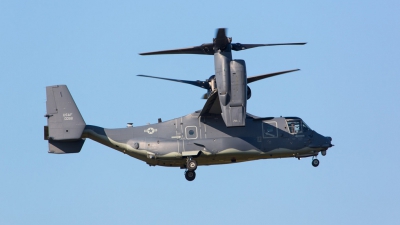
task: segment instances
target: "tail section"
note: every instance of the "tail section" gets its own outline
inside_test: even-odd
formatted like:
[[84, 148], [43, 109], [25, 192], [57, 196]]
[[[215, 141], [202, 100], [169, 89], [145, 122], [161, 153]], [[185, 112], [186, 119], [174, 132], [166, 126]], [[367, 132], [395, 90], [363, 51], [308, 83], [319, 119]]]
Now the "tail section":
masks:
[[45, 116], [48, 122], [48, 126], [45, 126], [45, 140], [49, 140], [49, 153], [76, 153], [80, 151], [83, 145], [84, 141], [81, 137], [84, 129], [86, 125], [70, 93], [66, 85], [46, 86], [46, 98], [47, 96], [46, 106], [47, 112]]

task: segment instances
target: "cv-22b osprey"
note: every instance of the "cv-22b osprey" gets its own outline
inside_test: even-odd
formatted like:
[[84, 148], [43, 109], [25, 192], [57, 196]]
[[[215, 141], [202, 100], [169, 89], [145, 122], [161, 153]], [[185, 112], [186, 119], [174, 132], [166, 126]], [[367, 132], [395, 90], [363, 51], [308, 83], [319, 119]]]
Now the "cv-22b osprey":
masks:
[[44, 128], [44, 138], [48, 141], [50, 154], [79, 153], [87, 137], [90, 139], [145, 162], [151, 166], [157, 166], [178, 167], [185, 170], [185, 178], [189, 181], [193, 181], [196, 176], [195, 170], [202, 165], [212, 165], [242, 162], [263, 159], [292, 157], [296, 158], [313, 157], [312, 164], [315, 168], [319, 165], [319, 161], [316, 157], [320, 152], [324, 157], [328, 148], [332, 147], [332, 138], [321, 135], [311, 129], [300, 117], [257, 117], [246, 112], [246, 101], [250, 98], [251, 92], [247, 84], [255, 81], [297, 70], [291, 70], [251, 77], [247, 77], [245, 64], [244, 60], [232, 60], [231, 50], [242, 50], [260, 46], [287, 45], [300, 45], [306, 43], [262, 44], [247, 44], [231, 43], [231, 38], [226, 37], [224, 29], [218, 29], [217, 34], [212, 43], [190, 48], [144, 53], [141, 55], [162, 54], [201, 54], [214, 55], [215, 61], [215, 75], [204, 81], [194, 81], [180, 80], [142, 75], [143, 76], [181, 82], [190, 84], [207, 89], [206, 102], [202, 109], [178, 118], [163, 122], [159, 119], [158, 123], [135, 127], [130, 124], [125, 128], [109, 129], [91, 125], [86, 125], [66, 85], [56, 85], [46, 87], [46, 110], [47, 124]]

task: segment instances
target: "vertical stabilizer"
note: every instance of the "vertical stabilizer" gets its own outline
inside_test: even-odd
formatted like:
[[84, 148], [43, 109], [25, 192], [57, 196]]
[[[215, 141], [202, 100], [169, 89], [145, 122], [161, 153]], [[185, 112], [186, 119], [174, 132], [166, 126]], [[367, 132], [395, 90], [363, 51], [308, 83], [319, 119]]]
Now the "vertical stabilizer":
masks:
[[58, 85], [54, 86], [50, 86], [46, 87], [46, 95], [47, 99], [46, 104], [46, 114], [48, 125], [45, 129], [45, 139], [49, 141], [49, 152], [54, 153], [68, 153], [79, 152], [82, 146], [84, 141], [81, 137], [84, 129], [86, 125], [70, 93], [66, 85]]

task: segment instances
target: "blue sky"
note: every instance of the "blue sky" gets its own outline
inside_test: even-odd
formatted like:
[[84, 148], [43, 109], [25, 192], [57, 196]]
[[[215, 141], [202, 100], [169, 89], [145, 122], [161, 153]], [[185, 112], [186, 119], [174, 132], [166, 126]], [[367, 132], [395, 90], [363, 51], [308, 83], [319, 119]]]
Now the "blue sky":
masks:
[[[2, 103], [0, 155], [0, 224], [174, 224], [179, 223], [202, 224], [393, 224], [400, 220], [399, 146], [398, 142], [400, 78], [400, 25], [398, 1], [365, 1], [357, 3], [342, 1], [204, 1], [192, 3], [185, 1], [66, 1], [0, 1], [0, 99]], [[218, 27], [226, 27], [234, 42], [251, 43], [308, 42], [305, 46], [266, 47], [233, 53], [235, 58], [246, 60], [248, 76], [296, 68], [301, 71], [250, 84], [252, 96], [248, 103], [248, 112], [260, 116], [300, 116], [313, 129], [332, 138], [335, 145], [324, 157], [320, 156], [320, 167], [312, 168], [310, 159], [287, 159], [265, 160], [230, 165], [199, 167], [195, 182], [186, 182], [182, 170], [175, 168], [149, 167], [145, 163], [88, 140], [79, 154], [55, 155], [47, 154], [47, 143], [43, 139], [43, 127], [45, 123], [45, 86], [67, 84], [87, 124], [112, 128], [123, 127], [130, 121], [136, 126], [174, 118], [201, 109], [205, 101], [200, 99], [203, 90], [188, 85], [136, 77], [141, 74], [192, 80], [203, 80], [214, 74], [213, 57], [198, 55], [140, 56], [139, 52], [194, 46], [211, 41]]]

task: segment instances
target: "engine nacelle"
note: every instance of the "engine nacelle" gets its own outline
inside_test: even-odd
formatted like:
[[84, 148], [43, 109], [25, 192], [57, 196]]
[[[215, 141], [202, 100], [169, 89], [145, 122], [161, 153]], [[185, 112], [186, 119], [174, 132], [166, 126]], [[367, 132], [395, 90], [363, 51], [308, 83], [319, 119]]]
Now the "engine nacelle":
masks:
[[246, 111], [247, 97], [247, 79], [245, 61], [243, 60], [232, 60], [230, 63], [230, 100], [225, 110], [226, 110], [223, 116], [225, 122], [228, 127], [237, 126], [245, 126]]
[[230, 79], [231, 77], [230, 84], [231, 82], [230, 89], [230, 93], [231, 97], [229, 105], [232, 107], [242, 106], [246, 107], [247, 93], [247, 80], [245, 62], [244, 60], [232, 60], [230, 64], [230, 70], [231, 74]]

